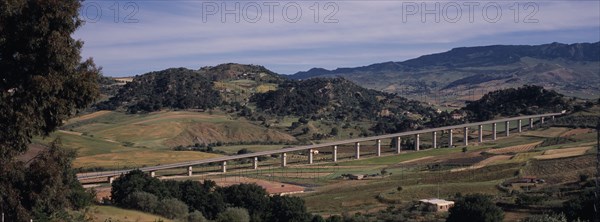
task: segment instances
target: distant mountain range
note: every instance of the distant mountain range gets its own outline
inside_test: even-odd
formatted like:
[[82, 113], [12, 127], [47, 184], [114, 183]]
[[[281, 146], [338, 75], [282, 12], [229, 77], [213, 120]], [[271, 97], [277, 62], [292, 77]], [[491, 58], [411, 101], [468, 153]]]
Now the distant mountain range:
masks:
[[316, 68], [286, 76], [291, 79], [307, 79], [317, 77], [343, 77], [364, 87], [392, 93], [398, 93], [407, 97], [426, 96], [431, 99], [439, 99], [455, 100], [464, 100], [475, 99], [487, 92], [502, 88], [516, 87], [526, 84], [533, 84], [556, 90], [567, 95], [592, 98], [596, 98], [600, 93], [600, 42], [592, 43], [563, 44], [557, 43], [530, 46], [526, 45], [499, 45], [456, 48], [446, 52], [428, 55], [400, 62], [384, 62], [361, 67], [347, 68], [340, 68], [333, 70]]

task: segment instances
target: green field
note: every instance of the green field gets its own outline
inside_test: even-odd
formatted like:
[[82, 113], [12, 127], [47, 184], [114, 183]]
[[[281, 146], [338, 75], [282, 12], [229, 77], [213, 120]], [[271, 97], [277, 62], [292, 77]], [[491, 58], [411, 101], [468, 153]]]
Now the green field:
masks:
[[[63, 145], [77, 151], [78, 157], [75, 162], [75, 167], [91, 169], [99, 168], [108, 169], [130, 168], [210, 158], [219, 155], [210, 153], [186, 151], [173, 151], [172, 148], [178, 146], [187, 146], [196, 144], [225, 143], [254, 143], [263, 141], [269, 143], [292, 143], [296, 141], [294, 137], [280, 131], [266, 128], [243, 119], [234, 119], [223, 113], [215, 111], [210, 113], [178, 111], [158, 112], [146, 114], [126, 114], [119, 112], [102, 111], [76, 117], [68, 121], [61, 129], [47, 137], [34, 138], [34, 143], [47, 144], [59, 137]], [[271, 145], [265, 146], [254, 145], [250, 146], [223, 146], [222, 148], [225, 152], [234, 153], [243, 148], [247, 148], [256, 151], [281, 148], [283, 145]]]

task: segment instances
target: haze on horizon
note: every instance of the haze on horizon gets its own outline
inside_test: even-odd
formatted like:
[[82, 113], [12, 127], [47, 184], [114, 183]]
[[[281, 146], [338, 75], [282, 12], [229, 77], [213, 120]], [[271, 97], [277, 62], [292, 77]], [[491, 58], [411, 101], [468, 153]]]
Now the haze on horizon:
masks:
[[401, 61], [432, 53], [443, 52], [456, 47], [491, 45], [534, 45], [554, 42], [567, 43], [592, 42], [600, 41], [600, 2], [596, 1], [503, 1], [499, 2], [477, 1], [467, 3], [460, 1], [300, 1], [294, 2], [229, 1], [85, 1], [80, 13], [86, 23], [74, 36], [85, 41], [83, 57], [94, 57], [96, 64], [103, 67], [103, 74], [107, 76], [130, 76], [173, 67], [185, 67], [193, 69], [230, 62], [262, 65], [278, 73], [290, 74], [316, 67], [330, 69], [359, 66], [388, 61]]

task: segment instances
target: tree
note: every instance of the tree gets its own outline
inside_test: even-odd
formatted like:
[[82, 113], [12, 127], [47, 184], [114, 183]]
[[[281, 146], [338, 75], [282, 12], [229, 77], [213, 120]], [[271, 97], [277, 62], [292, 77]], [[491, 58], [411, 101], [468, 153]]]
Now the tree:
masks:
[[55, 143], [31, 162], [28, 166], [14, 158], [25, 151], [33, 136], [46, 135], [56, 129], [67, 118], [78, 109], [86, 107], [97, 97], [99, 72], [91, 59], [82, 62], [80, 57], [81, 41], [74, 40], [71, 36], [82, 23], [78, 16], [81, 2], [77, 0], [46, 1], [11, 0], [13, 1], [0, 1], [0, 130], [0, 187], [0, 208], [5, 214], [5, 219], [9, 221], [25, 221], [34, 216], [43, 220], [68, 220], [64, 208], [85, 207], [89, 202], [89, 198], [74, 176], [71, 165], [74, 154]]
[[271, 217], [269, 221], [278, 222], [302, 222], [306, 221], [310, 219], [310, 214], [307, 213], [306, 208], [304, 204], [304, 200], [298, 197], [282, 196], [272, 196], [271, 199]]
[[170, 194], [164, 183], [162, 183], [158, 178], [154, 178], [140, 170], [133, 170], [113, 181], [112, 186], [111, 194], [112, 200], [115, 204], [127, 207], [125, 200], [130, 194], [141, 191], [149, 193], [154, 195], [158, 197], [158, 199], [162, 199], [166, 197], [170, 197]]
[[234, 207], [232, 208], [228, 208], [217, 216], [216, 222], [229, 222], [233, 221], [238, 222], [249, 222], [250, 218], [249, 214], [247, 210], [243, 208]]
[[158, 198], [154, 195], [146, 192], [137, 191], [139, 192], [136, 192], [132, 193], [125, 198], [123, 202], [128, 208], [139, 210], [146, 212], [153, 213], [158, 208], [159, 204]]
[[174, 198], [168, 198], [162, 200], [156, 210], [155, 209], [156, 213], [170, 219], [182, 219], [187, 217], [188, 211], [188, 207], [186, 204], [179, 200]]
[[234, 185], [218, 189], [218, 192], [221, 193], [227, 203], [229, 203], [236, 207], [239, 207], [247, 209], [249, 214], [254, 218], [266, 218], [265, 214], [269, 208], [269, 196], [264, 188], [254, 183], [250, 184], [242, 183], [243, 184]]
[[52, 1], [36, 1], [16, 0], [0, 2], [0, 129], [0, 156], [5, 161], [24, 151], [34, 135], [46, 135], [56, 129], [69, 116], [78, 109], [86, 107], [98, 96], [98, 87], [99, 71], [91, 59], [81, 62], [80, 52], [83, 42], [74, 39], [70, 36], [83, 24], [77, 15], [81, 5], [79, 0]]
[[498, 222], [502, 221], [504, 217], [504, 213], [501, 208], [495, 205], [492, 201], [490, 197], [482, 194], [471, 194], [464, 197], [459, 198], [456, 202], [454, 206], [449, 210], [449, 215], [446, 221], [449, 222], [471, 221], [490, 222]]
[[567, 217], [568, 220], [571, 221], [578, 219], [592, 221], [594, 220], [594, 208], [595, 196], [593, 190], [588, 190], [581, 193], [578, 197], [563, 203], [563, 211]]

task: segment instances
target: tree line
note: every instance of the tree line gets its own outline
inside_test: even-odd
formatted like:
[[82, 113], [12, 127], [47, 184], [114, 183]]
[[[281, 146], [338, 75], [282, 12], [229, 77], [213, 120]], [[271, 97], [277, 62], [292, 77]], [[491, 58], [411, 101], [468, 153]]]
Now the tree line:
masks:
[[207, 180], [203, 182], [187, 180], [183, 181], [166, 180], [162, 181], [138, 170], [134, 170], [115, 180], [112, 185], [112, 202], [118, 206], [158, 214], [171, 219], [194, 221], [198, 218], [220, 221], [228, 221], [232, 218], [249, 218], [243, 221], [271, 221], [276, 222], [295, 221], [299, 222], [308, 221], [313, 217], [307, 211], [303, 200], [297, 197], [275, 195], [270, 197], [265, 189], [255, 184], [241, 184], [224, 187], [218, 187], [214, 181]]

